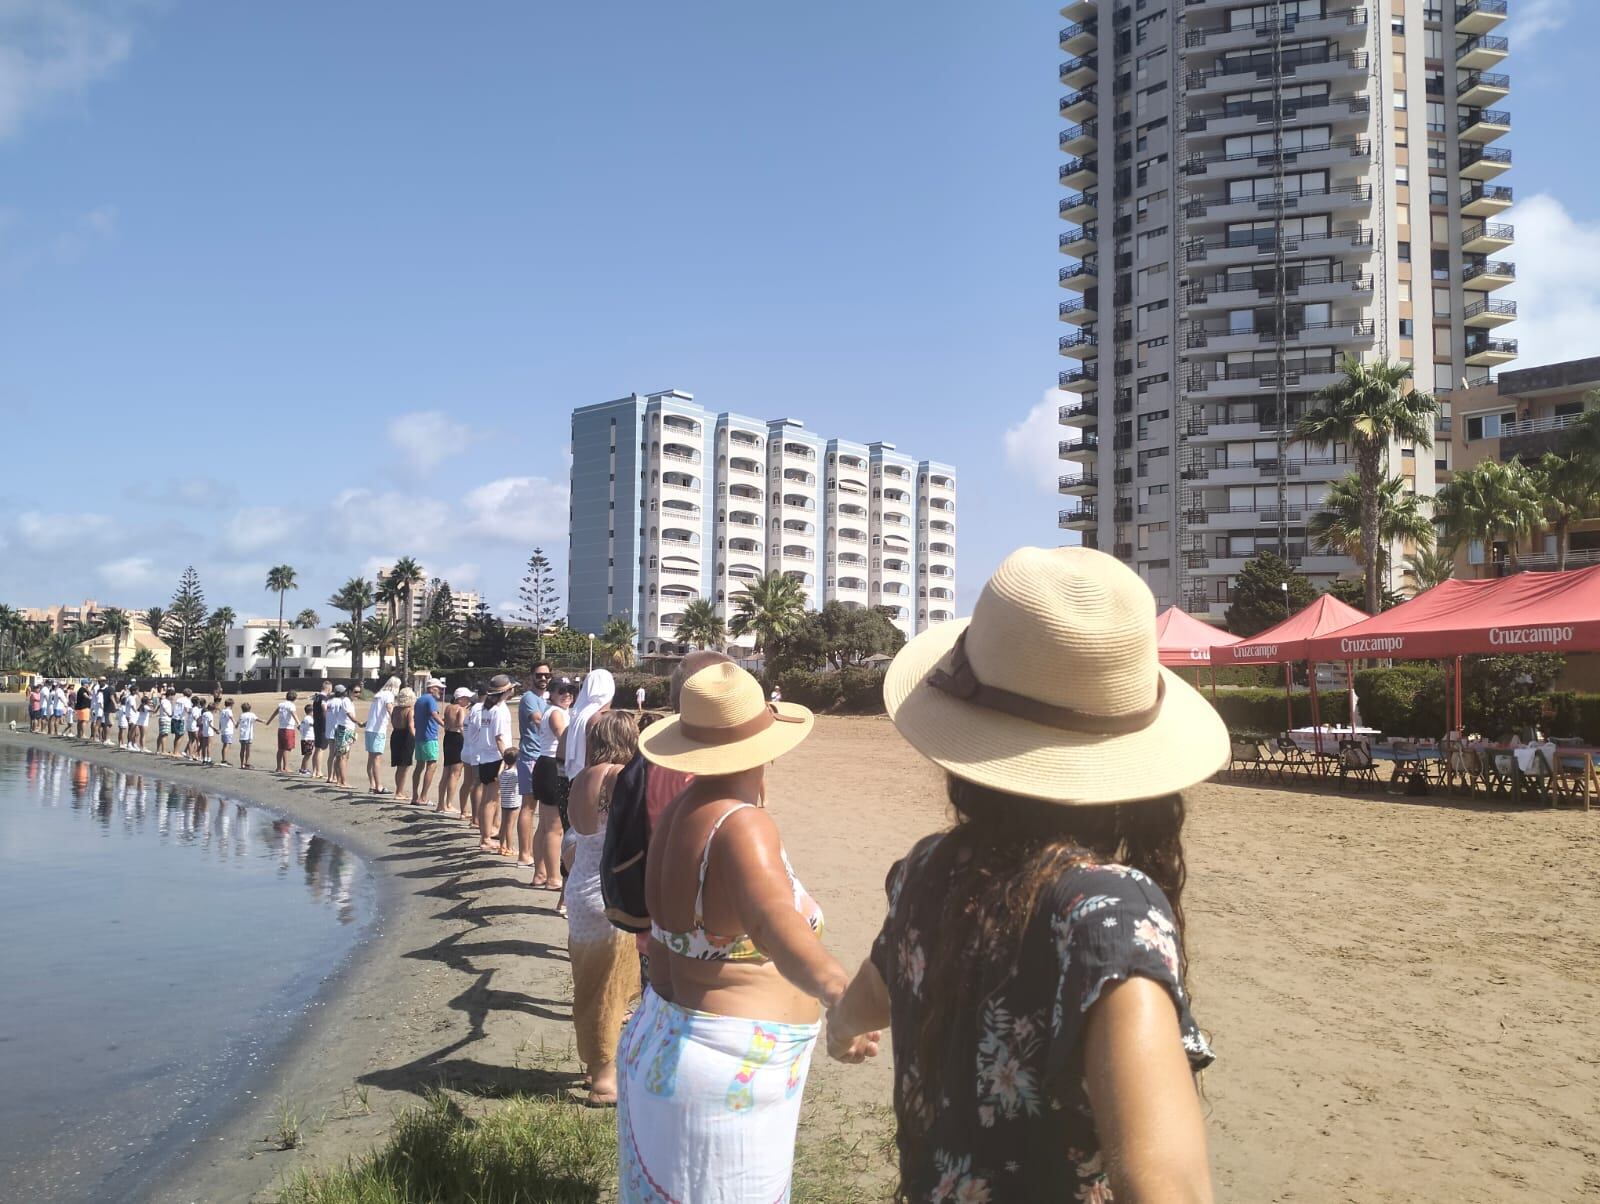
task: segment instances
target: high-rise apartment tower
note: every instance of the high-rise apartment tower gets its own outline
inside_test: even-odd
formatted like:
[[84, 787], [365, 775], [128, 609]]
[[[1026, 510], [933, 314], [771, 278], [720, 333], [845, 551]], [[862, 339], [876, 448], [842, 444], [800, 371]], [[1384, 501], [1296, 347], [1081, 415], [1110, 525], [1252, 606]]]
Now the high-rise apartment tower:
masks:
[[[1448, 390], [1488, 380], [1489, 369], [1515, 358], [1516, 343], [1499, 335], [1516, 308], [1495, 294], [1514, 279], [1514, 266], [1502, 259], [1514, 232], [1495, 220], [1511, 205], [1511, 190], [1496, 181], [1510, 166], [1504, 75], [1506, 0], [1376, 0], [1366, 8], [1335, 0], [1253, 4], [1232, 0], [1076, 0], [1062, 8], [1064, 151], [1060, 285], [1079, 295], [1060, 304], [1060, 352], [1074, 361], [1058, 382], [1074, 397], [1061, 407], [1061, 458], [1079, 466], [1061, 476], [1060, 524], [1136, 567], [1162, 601], [1220, 620], [1237, 573], [1257, 549], [1277, 550], [1320, 585], [1355, 567], [1347, 558], [1315, 554], [1305, 528], [1331, 484], [1351, 470], [1346, 450], [1291, 443], [1288, 432], [1346, 355], [1412, 361], [1418, 387], [1442, 395], [1440, 430], [1448, 431]], [[1448, 463], [1448, 437], [1431, 450], [1395, 444], [1388, 469], [1426, 497]]]
[[800, 582], [811, 609], [834, 599], [850, 607], [883, 606], [908, 636], [955, 617], [955, 471], [948, 464], [906, 456], [889, 443], [860, 443], [820, 437], [795, 419], [763, 420], [705, 410], [687, 393], [672, 390], [583, 407], [573, 411], [568, 621], [575, 629], [596, 633], [610, 617], [625, 617], [638, 629], [640, 650], [646, 654], [677, 650], [676, 629], [689, 601], [710, 598], [725, 621], [731, 617], [745, 584], [769, 572], [785, 572]]

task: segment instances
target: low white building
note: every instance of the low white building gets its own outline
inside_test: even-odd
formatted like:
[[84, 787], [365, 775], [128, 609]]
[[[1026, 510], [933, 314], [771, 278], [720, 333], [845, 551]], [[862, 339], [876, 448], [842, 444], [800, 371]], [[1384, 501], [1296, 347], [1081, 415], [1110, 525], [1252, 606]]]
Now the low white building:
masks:
[[[339, 634], [332, 627], [298, 628], [286, 624], [283, 630], [290, 646], [290, 653], [281, 661], [285, 680], [312, 678], [348, 679], [352, 673], [352, 658], [349, 649], [331, 647]], [[255, 650], [262, 635], [278, 627], [276, 619], [249, 619], [242, 625], [230, 628], [227, 633], [227, 656], [225, 664], [225, 677], [230, 680], [251, 678], [268, 679], [274, 676], [272, 660]], [[363, 671], [369, 673], [376, 671], [378, 659], [375, 649], [363, 649]]]

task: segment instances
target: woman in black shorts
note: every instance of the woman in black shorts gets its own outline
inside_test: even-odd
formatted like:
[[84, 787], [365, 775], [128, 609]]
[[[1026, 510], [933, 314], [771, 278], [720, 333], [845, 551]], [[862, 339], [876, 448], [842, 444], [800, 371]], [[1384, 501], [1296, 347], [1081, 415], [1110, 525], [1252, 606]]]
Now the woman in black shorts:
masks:
[[566, 729], [568, 714], [576, 693], [576, 686], [569, 678], [562, 678], [552, 682], [550, 704], [541, 721], [541, 754], [535, 762], [533, 770], [533, 792], [538, 805], [537, 826], [532, 843], [535, 853], [535, 874], [532, 885], [537, 888], [558, 889], [563, 879], [560, 858], [562, 836], [569, 826], [567, 811], [568, 783], [561, 773], [560, 741]]
[[460, 815], [461, 807], [455, 802], [462, 774], [463, 727], [473, 695], [471, 690], [461, 687], [456, 690], [450, 704], [444, 707], [442, 713], [443, 739], [442, 749], [444, 766], [440, 781], [437, 809], [442, 813]]
[[416, 695], [412, 687], [404, 687], [399, 692], [391, 709], [392, 730], [389, 743], [394, 772], [394, 789], [396, 801], [406, 803], [412, 801], [404, 792], [404, 784], [413, 763], [415, 748], [415, 721], [414, 710]]

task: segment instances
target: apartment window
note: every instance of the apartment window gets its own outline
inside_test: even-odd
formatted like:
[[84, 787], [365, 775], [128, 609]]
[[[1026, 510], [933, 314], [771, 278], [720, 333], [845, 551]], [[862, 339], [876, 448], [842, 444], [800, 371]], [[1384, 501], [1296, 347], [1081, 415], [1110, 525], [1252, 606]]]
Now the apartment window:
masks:
[[1397, 90], [1394, 94], [1394, 109], [1402, 111], [1407, 109], [1407, 93], [1402, 90]]
[[1394, 36], [1404, 36], [1405, 32], [1405, 24], [1403, 18], [1391, 18], [1391, 31]]
[[1397, 244], [1398, 258], [1399, 262], [1406, 263], [1411, 262], [1411, 243], [1408, 241], [1399, 241]]
[[237, 645], [235, 648], [235, 658], [241, 658], [244, 656], [244, 645]]
[[1515, 411], [1476, 415], [1467, 418], [1466, 437], [1469, 442], [1489, 438], [1497, 438], [1501, 436], [1504, 425], [1515, 420]]
[[1432, 279], [1436, 281], [1448, 281], [1450, 277], [1450, 259], [1448, 249], [1434, 248], [1431, 252], [1431, 269]]
[[1142, 333], [1150, 327], [1153, 315], [1168, 308], [1168, 301], [1164, 299], [1155, 302], [1138, 306], [1136, 313], [1136, 329]]
[[1443, 60], [1444, 54], [1443, 33], [1438, 30], [1426, 30], [1424, 36], [1425, 58], [1435, 60]]
[[1414, 329], [1414, 319], [1403, 318], [1399, 320], [1399, 336], [1403, 338], [1409, 338], [1413, 337]]
[[1409, 185], [1409, 169], [1408, 165], [1400, 164], [1395, 165], [1395, 180], [1397, 185]]
[[1167, 155], [1162, 154], [1140, 161], [1137, 166], [1136, 184], [1143, 187], [1148, 181], [1148, 176], [1151, 169], [1164, 165], [1167, 161]]
[[1433, 292], [1433, 311], [1436, 316], [1448, 317], [1451, 313], [1451, 296], [1449, 290], [1435, 288]]
[[1169, 381], [1169, 374], [1161, 373], [1143, 378], [1138, 381], [1136, 392], [1139, 397], [1144, 397], [1154, 385], [1165, 383]]
[[1452, 330], [1450, 326], [1436, 326], [1433, 331], [1434, 337], [1434, 353], [1437, 360], [1447, 360], [1452, 358]]
[[322, 657], [322, 646], [312, 646], [310, 655], [314, 658]]
[[1430, 134], [1442, 134], [1446, 132], [1446, 114], [1444, 104], [1440, 102], [1431, 101], [1427, 102], [1427, 129]]

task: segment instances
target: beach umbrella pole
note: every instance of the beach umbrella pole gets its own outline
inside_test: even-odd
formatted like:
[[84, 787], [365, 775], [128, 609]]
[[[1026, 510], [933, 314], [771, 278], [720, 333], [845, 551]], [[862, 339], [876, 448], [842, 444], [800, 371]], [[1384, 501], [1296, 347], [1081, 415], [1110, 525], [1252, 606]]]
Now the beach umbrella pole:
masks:
[[1462, 657], [1458, 654], [1455, 659], [1455, 671], [1454, 692], [1457, 728], [1465, 735], [1463, 704], [1462, 669]]
[[1292, 668], [1290, 663], [1286, 661], [1284, 665], [1286, 696], [1286, 712], [1288, 719], [1286, 734], [1294, 729], [1294, 718], [1292, 708]]
[[1322, 730], [1319, 713], [1319, 704], [1317, 682], [1317, 667], [1315, 662], [1308, 662], [1311, 714], [1317, 752], [1319, 756], [1323, 754], [1322, 737]]

